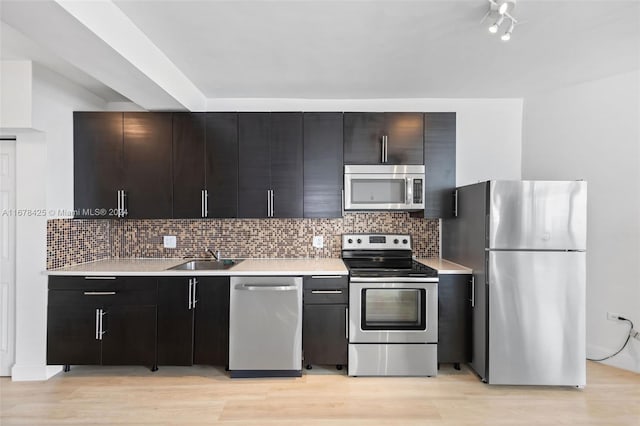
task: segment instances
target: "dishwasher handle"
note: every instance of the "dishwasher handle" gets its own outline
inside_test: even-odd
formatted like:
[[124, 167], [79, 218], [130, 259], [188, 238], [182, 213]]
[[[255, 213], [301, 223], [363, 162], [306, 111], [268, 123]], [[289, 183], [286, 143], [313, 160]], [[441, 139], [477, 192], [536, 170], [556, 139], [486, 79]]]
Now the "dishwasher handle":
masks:
[[235, 290], [252, 291], [294, 291], [299, 288], [295, 285], [268, 284], [251, 285], [253, 284], [239, 284], [235, 286]]

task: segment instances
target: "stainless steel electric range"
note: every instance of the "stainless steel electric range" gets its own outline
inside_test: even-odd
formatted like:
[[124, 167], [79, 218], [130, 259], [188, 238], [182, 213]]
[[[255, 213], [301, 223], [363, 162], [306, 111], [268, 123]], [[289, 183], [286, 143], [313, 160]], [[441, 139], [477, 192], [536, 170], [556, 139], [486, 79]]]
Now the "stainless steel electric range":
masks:
[[349, 354], [348, 375], [353, 376], [435, 376], [437, 372], [438, 308], [437, 288], [438, 278], [437, 271], [417, 262], [412, 258], [411, 239], [410, 235], [364, 234], [345, 234], [342, 238], [342, 258], [349, 270], [350, 279], [349, 292]]

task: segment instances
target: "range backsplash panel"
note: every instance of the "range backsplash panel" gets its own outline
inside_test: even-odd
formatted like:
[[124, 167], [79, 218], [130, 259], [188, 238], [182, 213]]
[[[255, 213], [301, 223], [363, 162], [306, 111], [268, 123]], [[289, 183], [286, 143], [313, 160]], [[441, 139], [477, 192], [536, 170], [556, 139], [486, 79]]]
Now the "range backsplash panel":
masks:
[[[374, 212], [368, 213], [346, 213], [342, 219], [236, 219], [96, 220], [57, 219], [48, 221], [47, 268], [51, 269], [106, 258], [176, 258], [206, 256], [205, 249], [219, 250], [224, 258], [340, 258], [341, 235], [345, 233], [406, 233], [412, 235], [414, 254], [418, 257], [439, 257], [439, 237], [438, 220], [411, 217], [406, 212]], [[177, 239], [177, 249], [164, 249], [163, 244], [163, 235], [175, 235]], [[321, 235], [324, 239], [324, 247], [320, 249], [312, 247], [313, 235]]]

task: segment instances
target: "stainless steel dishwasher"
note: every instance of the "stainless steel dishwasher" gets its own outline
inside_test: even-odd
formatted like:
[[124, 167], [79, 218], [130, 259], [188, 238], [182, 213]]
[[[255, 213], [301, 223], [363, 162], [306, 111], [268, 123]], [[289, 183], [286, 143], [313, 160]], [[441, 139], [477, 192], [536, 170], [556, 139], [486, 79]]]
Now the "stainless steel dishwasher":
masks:
[[231, 377], [273, 377], [302, 376], [302, 292], [303, 282], [302, 277], [262, 276], [260, 277], [231, 277], [230, 282], [229, 368]]

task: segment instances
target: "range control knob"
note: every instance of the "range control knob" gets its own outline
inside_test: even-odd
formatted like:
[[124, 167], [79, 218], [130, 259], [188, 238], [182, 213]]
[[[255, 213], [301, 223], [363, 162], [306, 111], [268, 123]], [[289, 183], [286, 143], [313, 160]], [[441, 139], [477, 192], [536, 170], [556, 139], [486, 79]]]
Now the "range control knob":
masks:
[[353, 239], [349, 238], [348, 241], [349, 244], [352, 244], [353, 243]]
[[359, 244], [363, 242], [362, 241], [359, 237], [357, 240], [358, 245]]
[[403, 244], [407, 244], [408, 242], [408, 240], [407, 239], [403, 239], [402, 242]]
[[397, 239], [395, 239], [393, 240], [394, 244], [398, 244], [399, 242], [399, 240]]

